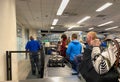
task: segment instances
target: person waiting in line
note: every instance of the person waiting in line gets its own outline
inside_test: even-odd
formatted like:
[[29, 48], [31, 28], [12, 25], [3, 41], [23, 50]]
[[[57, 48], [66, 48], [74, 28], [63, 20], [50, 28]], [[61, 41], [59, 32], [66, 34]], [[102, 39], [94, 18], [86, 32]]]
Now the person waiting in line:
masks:
[[58, 41], [57, 46], [57, 51], [60, 56], [61, 43], [61, 41]]
[[60, 49], [61, 53], [61, 56], [66, 57], [66, 50], [67, 38], [66, 34], [63, 34], [61, 37], [62, 41], [61, 42], [61, 51]]
[[68, 49], [67, 47], [66, 54], [69, 56], [70, 60], [69, 58], [71, 65], [72, 63], [72, 68], [77, 72], [78, 72], [78, 68], [77, 70], [78, 66], [79, 62], [78, 63], [77, 57], [82, 55], [81, 54], [82, 47], [80, 43], [77, 39], [77, 34], [72, 34], [72, 40], [68, 45]]
[[[95, 60], [98, 58], [102, 61], [103, 60], [99, 57], [101, 56], [94, 56], [94, 58], [92, 53], [93, 49], [94, 51], [97, 52], [99, 51], [95, 50], [94, 49], [97, 48], [101, 49], [99, 47], [101, 46], [101, 42], [100, 41], [97, 37], [97, 36], [96, 32], [92, 31], [91, 31], [87, 33], [87, 40], [88, 46], [84, 51], [83, 56], [83, 60], [81, 61], [81, 65], [79, 69], [80, 72], [83, 77], [86, 81], [87, 82], [119, 82], [118, 80], [118, 76], [116, 75], [118, 75], [116, 71], [115, 70], [111, 71], [106, 74], [101, 75], [97, 73], [94, 67], [93, 68], [93, 63], [92, 63], [93, 61], [97, 63], [99, 63], [99, 62]], [[103, 69], [107, 69], [105, 68], [107, 67], [105, 62], [101, 63], [104, 64], [103, 67]], [[96, 55], [101, 55], [99, 54], [93, 54]]]
[[99, 46], [106, 48], [107, 46], [107, 44], [105, 40], [107, 39], [107, 35], [104, 35], [103, 41], [102, 39], [101, 41], [101, 45]]
[[82, 50], [81, 53], [84, 53], [84, 49], [86, 48], [86, 45], [85, 45], [83, 40], [81, 39], [80, 38], [80, 42], [82, 46]]
[[30, 51], [31, 52], [30, 55], [30, 60], [31, 64], [32, 74], [35, 75], [36, 73], [36, 67], [38, 71], [39, 74], [40, 72], [39, 59], [38, 51], [40, 50], [40, 44], [37, 40], [33, 40], [35, 39], [31, 36], [30, 37], [30, 41], [28, 41], [25, 47], [26, 51]]
[[68, 37], [67, 41], [67, 45], [71, 42], [70, 37]]

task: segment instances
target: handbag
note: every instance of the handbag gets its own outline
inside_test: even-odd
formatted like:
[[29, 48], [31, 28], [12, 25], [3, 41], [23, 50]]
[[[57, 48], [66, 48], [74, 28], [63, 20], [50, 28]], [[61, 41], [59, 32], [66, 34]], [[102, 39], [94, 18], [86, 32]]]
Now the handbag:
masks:
[[85, 49], [85, 51], [83, 55], [83, 61], [82, 59], [81, 64], [79, 68], [79, 74], [80, 72], [82, 76], [86, 81], [87, 82], [120, 82], [118, 80], [119, 74], [117, 70], [117, 68], [119, 64], [120, 49], [120, 47], [117, 41], [111, 40], [110, 39], [105, 41], [112, 41], [113, 44], [116, 45], [117, 49], [118, 52], [116, 56], [116, 60], [112, 67], [107, 72], [103, 74], [98, 74], [100, 73], [96, 71], [94, 67], [93, 63], [91, 59], [92, 59], [90, 54], [92, 53], [92, 49]]
[[107, 42], [107, 46], [104, 50], [100, 50], [100, 48], [99, 47], [95, 48], [93, 48], [92, 52], [92, 56], [91, 54], [93, 61], [92, 62], [95, 69], [98, 74], [104, 74], [108, 72], [114, 65], [114, 63], [116, 67], [118, 67], [120, 52], [120, 47], [117, 41], [116, 40], [108, 39], [105, 41]]

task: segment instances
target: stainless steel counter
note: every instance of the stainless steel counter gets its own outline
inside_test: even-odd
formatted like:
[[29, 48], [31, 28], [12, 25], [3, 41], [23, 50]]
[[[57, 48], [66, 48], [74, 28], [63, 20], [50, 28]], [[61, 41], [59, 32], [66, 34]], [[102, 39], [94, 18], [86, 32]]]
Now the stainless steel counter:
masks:
[[45, 60], [44, 74], [44, 78], [49, 77], [64, 77], [69, 76], [67, 77], [72, 76], [73, 76], [72, 73], [72, 69], [66, 65], [64, 66], [66, 67], [47, 67], [48, 62], [50, 55], [46, 55]]
[[26, 80], [22, 80], [18, 82], [84, 82], [82, 81], [77, 77], [73, 76], [70, 77], [54, 77], [41, 79], [36, 79]]

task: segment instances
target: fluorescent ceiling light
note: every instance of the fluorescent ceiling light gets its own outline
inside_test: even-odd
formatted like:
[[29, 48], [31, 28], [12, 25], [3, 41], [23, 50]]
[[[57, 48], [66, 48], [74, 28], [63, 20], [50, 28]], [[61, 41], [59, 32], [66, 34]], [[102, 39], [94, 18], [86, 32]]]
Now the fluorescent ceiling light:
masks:
[[115, 21], [111, 21], [98, 25], [99, 27], [102, 26], [113, 23]]
[[91, 30], [95, 28], [92, 28], [94, 27], [90, 28], [87, 30]]
[[112, 4], [114, 4], [109, 2], [105, 4], [96, 10], [96, 12], [99, 12], [111, 6]]
[[54, 27], [51, 27], [51, 29], [54, 29]]
[[90, 16], [87, 16], [85, 17], [76, 23], [79, 24], [91, 18]]
[[69, 30], [73, 28], [74, 27], [70, 27], [68, 28]]
[[58, 21], [58, 19], [54, 19], [52, 25], [56, 25]]
[[114, 29], [119, 27], [120, 26], [117, 26], [113, 27], [105, 29], [105, 30], [109, 30]]
[[57, 15], [62, 15], [63, 12], [67, 5], [69, 1], [70, 0], [62, 0], [61, 4], [57, 12]]
[[69, 30], [75, 27], [78, 27], [76, 26], [71, 26], [68, 28]]

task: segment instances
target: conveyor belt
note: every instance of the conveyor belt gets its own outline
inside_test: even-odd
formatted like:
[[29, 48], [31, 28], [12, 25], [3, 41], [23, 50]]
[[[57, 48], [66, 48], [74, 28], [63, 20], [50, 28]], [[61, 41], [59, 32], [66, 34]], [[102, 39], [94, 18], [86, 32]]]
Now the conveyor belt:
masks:
[[43, 79], [38, 78], [40, 79], [36, 79], [24, 80], [26, 81], [22, 80], [18, 82], [85, 82], [83, 78], [78, 78], [78, 76], [76, 75], [72, 75], [72, 71], [70, 67], [67, 65], [64, 66], [66, 67], [47, 67], [47, 65], [49, 58], [50, 55], [46, 55], [45, 60], [44, 73], [44, 75]]
[[44, 73], [44, 77], [57, 77], [55, 76], [59, 77], [72, 76], [72, 72], [71, 68], [66, 65], [64, 66], [66, 67], [47, 67], [47, 64], [49, 59], [49, 55], [46, 55], [45, 60], [45, 68], [44, 66], [45, 70]]

